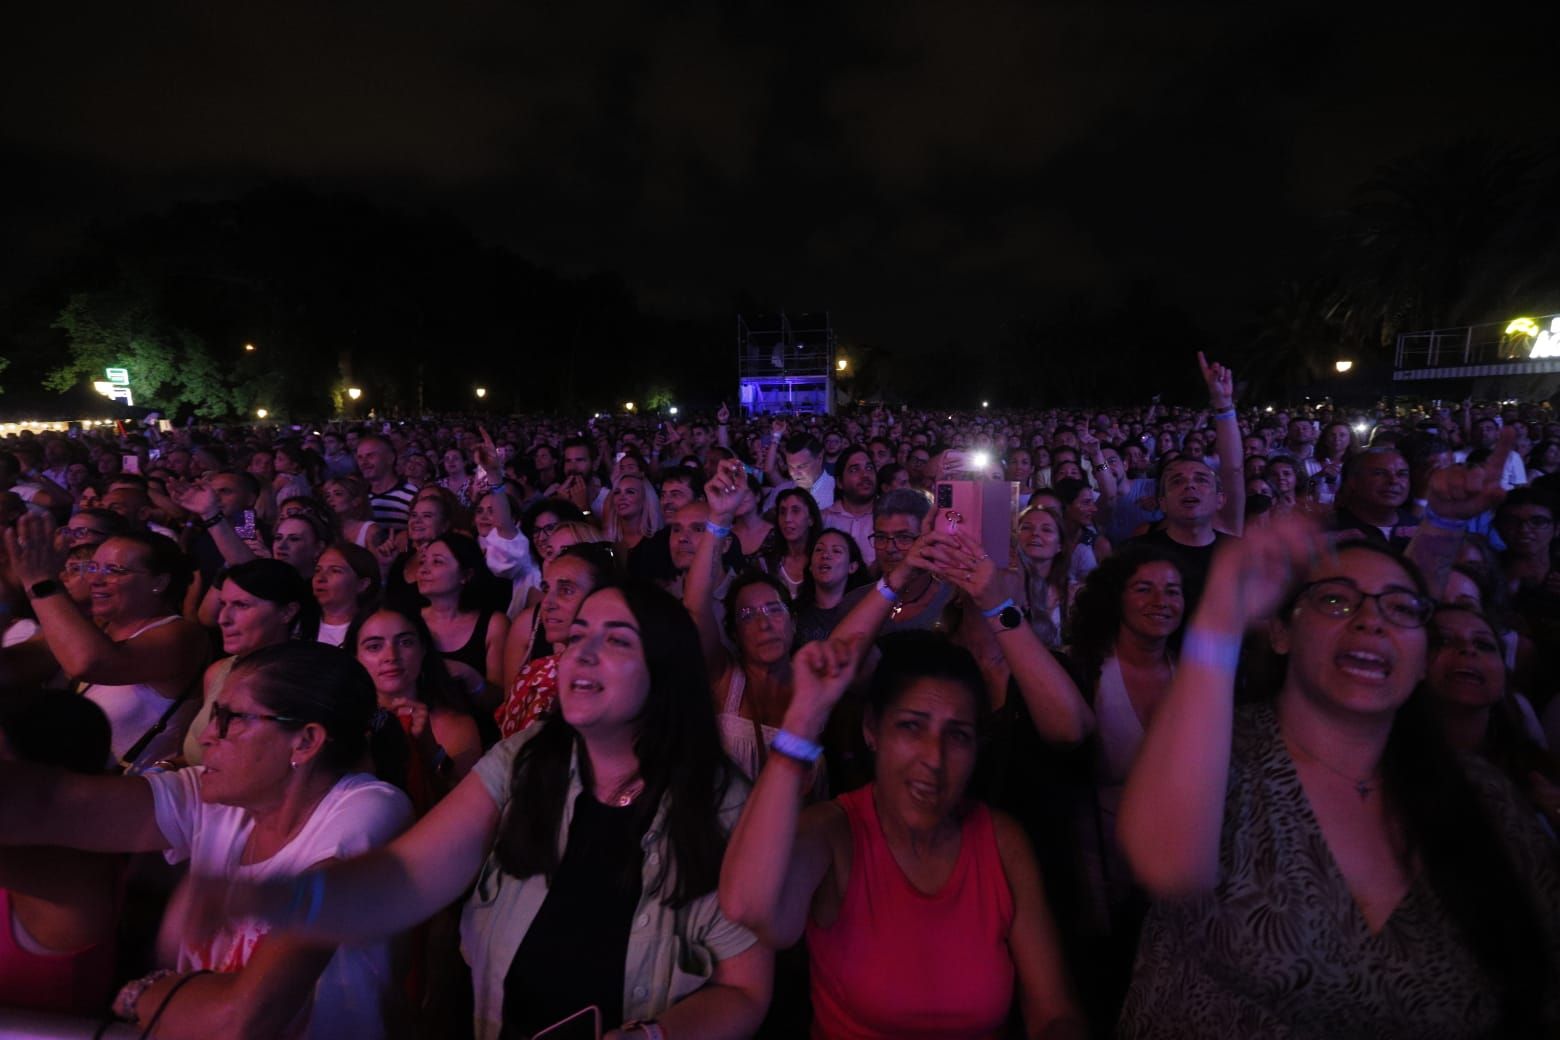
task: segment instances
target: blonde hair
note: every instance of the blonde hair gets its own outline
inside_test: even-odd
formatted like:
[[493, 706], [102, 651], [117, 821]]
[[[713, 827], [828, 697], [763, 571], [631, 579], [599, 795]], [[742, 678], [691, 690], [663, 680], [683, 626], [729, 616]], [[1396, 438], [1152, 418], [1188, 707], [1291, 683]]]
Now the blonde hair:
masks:
[[663, 524], [658, 494], [648, 478], [640, 474], [624, 474], [614, 483], [612, 492], [608, 493], [604, 510], [605, 530], [607, 539], [615, 543], [623, 540], [627, 532], [620, 527], [615, 507], [615, 491], [624, 481], [637, 480], [641, 486], [642, 508], [640, 516], [638, 535], [648, 537], [660, 530]]

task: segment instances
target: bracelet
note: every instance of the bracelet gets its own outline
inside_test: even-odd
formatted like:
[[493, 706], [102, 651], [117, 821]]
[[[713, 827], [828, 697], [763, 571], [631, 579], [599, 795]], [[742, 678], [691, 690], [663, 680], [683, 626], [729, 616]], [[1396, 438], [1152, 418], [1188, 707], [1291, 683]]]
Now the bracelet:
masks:
[[1463, 519], [1443, 517], [1436, 513], [1427, 504], [1423, 516], [1423, 520], [1432, 526], [1446, 531], [1465, 532], [1469, 526], [1469, 520]]
[[886, 577], [882, 577], [875, 586], [877, 591], [885, 600], [891, 604], [897, 604], [900, 600], [900, 595], [892, 589], [888, 582]]
[[720, 539], [724, 539], [730, 536], [733, 530], [729, 527], [720, 525], [712, 521], [706, 521], [705, 528], [706, 532], [713, 534]]
[[208, 530], [220, 523], [225, 519], [225, 515], [220, 511], [212, 517], [198, 517], [192, 521], [194, 525], [204, 530]]
[[784, 730], [779, 730], [771, 741], [770, 748], [776, 753], [799, 762], [810, 765], [816, 762], [823, 752], [823, 748], [820, 744]]
[[160, 1019], [175, 995], [186, 985], [199, 976], [214, 973], [209, 969], [199, 969], [184, 975], [172, 985], [143, 1029], [141, 1034], [142, 1038], [151, 1036]]
[[178, 974], [174, 969], [162, 968], [140, 978], [132, 980], [122, 987], [114, 999], [112, 1007], [114, 1012], [118, 1017], [127, 1021], [136, 1021], [138, 1017], [136, 1013], [136, 1006], [147, 989], [153, 984], [165, 978]]
[[1237, 414], [1236, 410], [1233, 406], [1225, 410], [1217, 412], [1212, 416], [1216, 420], [1231, 419], [1236, 418]]
[[981, 611], [983, 617], [990, 619], [995, 617], [1007, 609], [1016, 606], [1015, 602], [1010, 596], [991, 609]]
[[1239, 662], [1242, 641], [1239, 636], [1223, 636], [1194, 629], [1187, 632], [1179, 653], [1178, 664], [1200, 664], [1217, 670], [1234, 672]]

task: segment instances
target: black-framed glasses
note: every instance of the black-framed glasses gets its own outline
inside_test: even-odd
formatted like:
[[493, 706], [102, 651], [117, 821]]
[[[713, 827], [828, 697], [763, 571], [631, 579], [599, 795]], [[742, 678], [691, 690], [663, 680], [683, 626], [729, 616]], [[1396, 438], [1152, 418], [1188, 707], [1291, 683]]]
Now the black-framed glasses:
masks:
[[108, 532], [86, 527], [75, 527], [67, 526], [59, 529], [62, 539], [68, 542], [74, 542], [91, 537], [106, 540], [109, 536]]
[[917, 535], [908, 532], [888, 533], [874, 532], [868, 537], [871, 543], [876, 549], [881, 549], [890, 544], [902, 551], [907, 551], [914, 545]]
[[269, 721], [281, 723], [299, 723], [304, 720], [292, 716], [233, 711], [219, 702], [214, 701], [211, 706], [211, 719], [216, 725], [218, 739], [227, 739], [230, 723], [236, 719], [251, 721]]
[[1513, 514], [1508, 514], [1502, 518], [1504, 522], [1514, 529], [1525, 529], [1535, 531], [1549, 530], [1555, 526], [1555, 520], [1549, 516], [1536, 515], [1520, 516]]
[[1302, 590], [1302, 599], [1319, 612], [1327, 616], [1341, 618], [1351, 616], [1361, 608], [1366, 600], [1374, 600], [1383, 618], [1392, 625], [1403, 628], [1423, 628], [1434, 612], [1433, 602], [1409, 590], [1393, 589], [1373, 594], [1364, 592], [1351, 579], [1335, 578], [1312, 583]]
[[539, 524], [534, 529], [535, 536], [551, 536], [561, 525], [562, 521], [557, 521], [547, 524]]
[[740, 624], [752, 624], [761, 616], [776, 622], [782, 621], [790, 612], [788, 607], [783, 602], [772, 601], [763, 604], [738, 608], [735, 614], [736, 621]]

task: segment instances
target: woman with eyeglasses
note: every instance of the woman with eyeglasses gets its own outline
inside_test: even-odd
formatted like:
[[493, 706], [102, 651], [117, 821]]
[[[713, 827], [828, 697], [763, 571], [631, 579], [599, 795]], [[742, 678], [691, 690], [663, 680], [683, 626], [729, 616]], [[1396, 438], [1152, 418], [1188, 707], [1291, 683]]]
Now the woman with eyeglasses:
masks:
[[57, 546], [63, 554], [79, 546], [96, 546], [111, 537], [128, 530], [126, 522], [120, 514], [108, 509], [91, 508], [78, 510], [58, 529], [56, 537]]
[[268, 922], [282, 934], [324, 943], [370, 941], [402, 931], [462, 899], [462, 948], [473, 970], [475, 1035], [481, 1040], [530, 1035], [584, 1009], [596, 1008], [611, 1040], [668, 1037], [732, 1040], [753, 1035], [769, 1002], [772, 956], [721, 912], [715, 892], [727, 836], [747, 791], [721, 752], [710, 703], [689, 693], [700, 681], [698, 634], [680, 603], [648, 581], [598, 587], [580, 604], [559, 666], [559, 710], [495, 747], [447, 797], [388, 848], [314, 870], [288, 882], [191, 885], [181, 932], [204, 930], [228, 915]]
[[114, 536], [98, 546], [88, 566], [91, 591], [90, 617], [70, 599], [58, 579], [62, 563], [54, 548], [54, 523], [45, 516], [27, 515], [4, 535], [15, 578], [26, 591], [49, 649], [69, 679], [86, 684], [83, 692], [108, 715], [112, 732], [111, 753], [132, 771], [177, 753], [198, 706], [199, 680], [209, 659], [209, 643], [200, 626], [179, 616], [179, 608], [191, 577], [190, 563], [174, 542], [159, 535], [131, 533]]
[[[95, 852], [163, 852], [172, 863], [188, 860], [195, 875], [250, 881], [284, 877], [385, 844], [411, 821], [411, 807], [402, 791], [358, 770], [370, 754], [370, 727], [376, 704], [373, 685], [359, 664], [337, 649], [310, 642], [288, 642], [259, 649], [236, 664], [202, 735], [204, 766], [138, 777], [87, 776], [32, 764], [0, 761], [0, 845], [58, 845]], [[234, 1036], [385, 1037], [395, 1030], [399, 986], [386, 942], [338, 947], [297, 942], [252, 919], [235, 919], [213, 934], [180, 945], [176, 964], [124, 985], [114, 1003], [115, 1014], [155, 1037]]]
[[[790, 594], [785, 583], [762, 571], [748, 570], [731, 580], [721, 600], [724, 624], [717, 612], [717, 587], [725, 573], [721, 560], [731, 534], [730, 525], [747, 489], [746, 475], [739, 462], [727, 460], [705, 488], [710, 515], [685, 581], [684, 602], [698, 627], [706, 672], [716, 707], [723, 747], [748, 779], [756, 778], [790, 702], [792, 689], [791, 655], [796, 633]], [[821, 765], [812, 774], [814, 791], [821, 796], [827, 788]]]
[[[1128, 778], [1120, 816], [1119, 837], [1137, 876], [1157, 900], [1149, 913], [1118, 1034], [1125, 1037], [1296, 1035], [1396, 1037], [1550, 1036], [1560, 1023], [1555, 954], [1560, 938], [1560, 880], [1552, 846], [1499, 773], [1451, 753], [1424, 692], [1432, 603], [1416, 567], [1382, 548], [1363, 543], [1332, 544], [1304, 524], [1288, 520], [1249, 534], [1216, 554], [1204, 594], [1183, 643], [1176, 674]], [[1243, 632], [1263, 617], [1286, 666], [1274, 701], [1236, 709], [1233, 686]], [[1488, 494], [1466, 496], [1469, 516], [1485, 508]]]

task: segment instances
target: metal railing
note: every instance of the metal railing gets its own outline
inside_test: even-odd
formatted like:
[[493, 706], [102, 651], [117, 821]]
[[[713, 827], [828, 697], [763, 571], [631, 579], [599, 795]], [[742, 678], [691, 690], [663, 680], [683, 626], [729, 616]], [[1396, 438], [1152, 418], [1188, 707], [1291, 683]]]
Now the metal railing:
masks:
[[1525, 319], [1399, 334], [1396, 343], [1395, 366], [1398, 370], [1474, 365], [1527, 360], [1538, 332], [1549, 328], [1559, 315], [1552, 314]]

